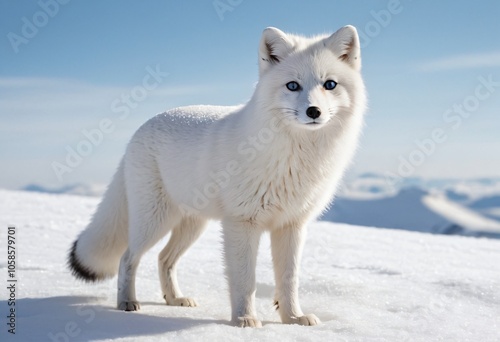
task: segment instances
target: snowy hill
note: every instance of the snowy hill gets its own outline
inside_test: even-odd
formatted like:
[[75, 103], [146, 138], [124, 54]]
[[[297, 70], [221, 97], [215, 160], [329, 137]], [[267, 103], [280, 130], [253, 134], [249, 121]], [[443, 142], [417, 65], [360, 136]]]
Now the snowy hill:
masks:
[[474, 201], [468, 205], [470, 208], [475, 210], [481, 213], [487, 217], [500, 221], [500, 195], [493, 195], [478, 199]]
[[482, 209], [497, 207], [500, 207], [500, 195], [495, 195], [497, 196], [490, 196], [476, 200], [469, 205], [471, 208]]
[[9, 334], [5, 323], [8, 310], [5, 286], [0, 301], [0, 315], [4, 317], [0, 335], [0, 341], [86, 341], [90, 340], [125, 341], [294, 341], [500, 341], [500, 244], [498, 240], [424, 234], [397, 230], [375, 229], [323, 222], [311, 223], [302, 262], [300, 295], [304, 311], [316, 314], [324, 323], [315, 327], [281, 325], [272, 305], [274, 283], [271, 262], [268, 237], [264, 238], [260, 247], [257, 274], [257, 311], [264, 324], [262, 329], [243, 329], [229, 326], [230, 307], [221, 259], [220, 226], [214, 221], [202, 237], [181, 260], [179, 267], [179, 281], [184, 293], [194, 297], [200, 305], [196, 308], [168, 307], [162, 302], [157, 274], [156, 257], [163, 246], [159, 244], [144, 257], [138, 272], [137, 291], [143, 306], [139, 313], [126, 313], [115, 310], [116, 280], [93, 285], [75, 281], [66, 269], [66, 255], [70, 244], [87, 223], [98, 202], [97, 198], [0, 190], [0, 224], [4, 228], [0, 242], [0, 269], [3, 276], [3, 284], [7, 284], [6, 229], [8, 225], [16, 225], [17, 274], [16, 311], [16, 336]]
[[423, 202], [423, 198], [429, 194], [425, 191], [417, 188], [405, 189], [392, 196], [370, 199], [363, 199], [337, 198], [334, 204], [330, 210], [322, 216], [322, 220], [346, 223], [358, 225], [405, 229], [424, 232], [441, 231], [450, 226], [450, 222], [429, 209]]
[[484, 216], [479, 213], [448, 199], [443, 194], [426, 191], [419, 188], [404, 188], [394, 195], [382, 196], [371, 198], [352, 198], [340, 197], [336, 199], [334, 205], [322, 216], [322, 220], [359, 225], [401, 229], [440, 234], [456, 234], [474, 236], [500, 237], [500, 222]]

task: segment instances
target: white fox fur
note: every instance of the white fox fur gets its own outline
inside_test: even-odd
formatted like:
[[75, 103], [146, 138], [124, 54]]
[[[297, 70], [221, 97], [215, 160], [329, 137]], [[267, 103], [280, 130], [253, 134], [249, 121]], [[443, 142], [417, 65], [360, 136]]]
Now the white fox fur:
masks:
[[256, 257], [260, 236], [265, 230], [270, 232], [276, 284], [275, 300], [282, 322], [309, 325], [319, 324], [319, 319], [314, 314], [304, 315], [298, 301], [298, 275], [307, 222], [321, 213], [332, 199], [336, 188], [355, 151], [362, 126], [365, 107], [365, 90], [360, 72], [361, 62], [358, 34], [353, 26], [345, 26], [330, 36], [307, 38], [286, 34], [275, 28], [264, 29], [259, 49], [259, 81], [252, 97], [246, 105], [235, 107], [195, 106], [174, 109], [149, 119], [133, 136], [118, 170], [90, 224], [74, 244], [70, 254], [70, 266], [77, 277], [92, 281], [112, 277], [118, 270], [118, 308], [124, 310], [139, 310], [139, 304], [135, 295], [135, 273], [141, 256], [170, 231], [170, 240], [159, 256], [159, 273], [164, 299], [168, 305], [196, 306], [196, 301], [181, 294], [176, 279], [176, 265], [179, 258], [200, 235], [209, 219], [222, 220], [227, 279], [229, 284], [233, 323], [242, 326], [261, 326], [254, 309]]

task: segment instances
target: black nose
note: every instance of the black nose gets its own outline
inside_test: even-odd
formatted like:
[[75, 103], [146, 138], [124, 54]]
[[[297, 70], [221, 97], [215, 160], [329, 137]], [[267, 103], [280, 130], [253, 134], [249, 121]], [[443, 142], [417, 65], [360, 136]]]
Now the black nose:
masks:
[[321, 114], [321, 112], [319, 108], [314, 106], [310, 107], [306, 110], [306, 112], [307, 116], [313, 119], [314, 119], [318, 118]]

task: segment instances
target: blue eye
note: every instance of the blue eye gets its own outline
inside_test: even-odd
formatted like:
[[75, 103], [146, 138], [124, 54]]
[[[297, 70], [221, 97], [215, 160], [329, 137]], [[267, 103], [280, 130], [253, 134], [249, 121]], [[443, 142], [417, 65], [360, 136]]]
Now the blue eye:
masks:
[[300, 90], [300, 86], [297, 82], [293, 81], [286, 83], [286, 85], [287, 89], [291, 91], [296, 91]]
[[323, 85], [326, 90], [332, 90], [336, 87], [337, 83], [335, 81], [331, 80], [327, 80], [324, 84], [325, 85]]

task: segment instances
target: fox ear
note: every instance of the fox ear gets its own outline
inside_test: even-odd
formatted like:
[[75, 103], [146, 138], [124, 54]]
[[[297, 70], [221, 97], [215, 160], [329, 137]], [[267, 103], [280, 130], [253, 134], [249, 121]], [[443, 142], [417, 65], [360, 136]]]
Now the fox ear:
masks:
[[259, 48], [259, 71], [261, 75], [264, 72], [273, 65], [274, 65], [282, 61], [293, 49], [293, 43], [285, 33], [278, 29], [273, 27], [268, 27], [263, 32]]
[[345, 62], [355, 69], [360, 71], [361, 67], [360, 44], [358, 34], [355, 26], [348, 25], [341, 28], [336, 32], [326, 39], [326, 46], [330, 48], [339, 59]]

